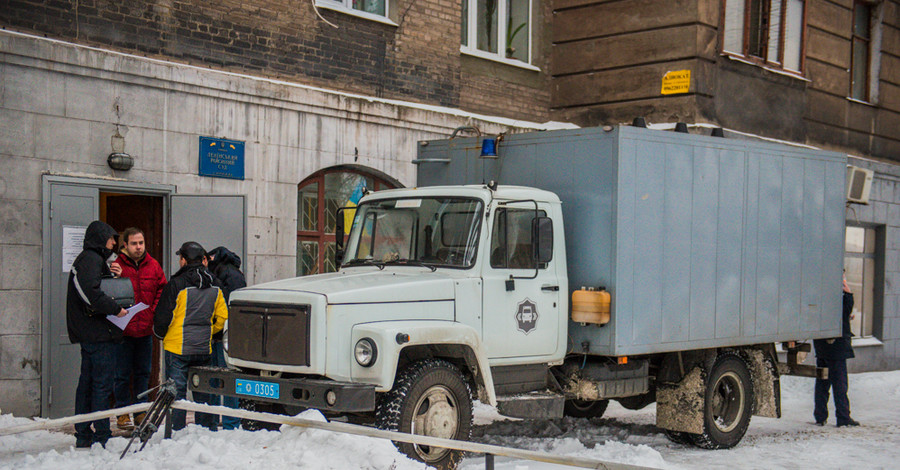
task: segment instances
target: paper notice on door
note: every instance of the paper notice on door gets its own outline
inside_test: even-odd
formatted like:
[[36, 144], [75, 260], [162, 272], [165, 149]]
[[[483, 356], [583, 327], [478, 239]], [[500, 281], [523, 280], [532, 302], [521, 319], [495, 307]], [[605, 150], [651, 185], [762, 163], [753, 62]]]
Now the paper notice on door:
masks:
[[83, 243], [87, 226], [63, 226], [62, 261], [62, 272], [70, 272], [75, 259], [83, 250]]
[[124, 330], [133, 317], [138, 313], [148, 308], [149, 306], [142, 302], [141, 302], [127, 309], [127, 313], [124, 317], [120, 317], [113, 315], [108, 315], [107, 319], [121, 329]]

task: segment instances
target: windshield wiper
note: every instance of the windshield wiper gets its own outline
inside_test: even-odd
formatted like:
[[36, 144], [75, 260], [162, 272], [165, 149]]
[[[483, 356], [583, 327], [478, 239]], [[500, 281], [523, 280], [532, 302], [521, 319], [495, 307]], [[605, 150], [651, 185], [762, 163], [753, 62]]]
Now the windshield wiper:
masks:
[[393, 264], [408, 265], [425, 267], [431, 269], [432, 272], [436, 271], [437, 267], [433, 265], [419, 260], [401, 259], [397, 259], [395, 260], [388, 261], [383, 264]]
[[368, 265], [375, 266], [379, 268], [379, 270], [383, 270], [385, 266], [385, 262], [376, 261], [372, 259], [354, 259], [342, 265], [344, 266], [363, 265]]

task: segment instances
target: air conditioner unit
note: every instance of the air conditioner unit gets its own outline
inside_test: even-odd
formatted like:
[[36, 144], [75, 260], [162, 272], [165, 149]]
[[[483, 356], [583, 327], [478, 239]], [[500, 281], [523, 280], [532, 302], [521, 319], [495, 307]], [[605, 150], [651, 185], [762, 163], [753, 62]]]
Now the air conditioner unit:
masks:
[[847, 172], [847, 190], [846, 195], [848, 202], [863, 204], [868, 204], [874, 172], [870, 170], [848, 165]]

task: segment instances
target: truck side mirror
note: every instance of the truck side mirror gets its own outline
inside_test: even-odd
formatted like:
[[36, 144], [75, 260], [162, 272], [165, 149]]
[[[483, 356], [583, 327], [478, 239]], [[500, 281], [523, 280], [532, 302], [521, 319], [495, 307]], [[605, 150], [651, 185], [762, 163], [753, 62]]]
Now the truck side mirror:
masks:
[[533, 252], [536, 263], [541, 264], [547, 263], [552, 260], [553, 250], [553, 226], [552, 219], [548, 217], [535, 217], [532, 221], [532, 234]]
[[335, 254], [334, 263], [335, 267], [339, 269], [344, 256], [344, 211], [347, 207], [341, 207], [336, 210], [335, 215]]

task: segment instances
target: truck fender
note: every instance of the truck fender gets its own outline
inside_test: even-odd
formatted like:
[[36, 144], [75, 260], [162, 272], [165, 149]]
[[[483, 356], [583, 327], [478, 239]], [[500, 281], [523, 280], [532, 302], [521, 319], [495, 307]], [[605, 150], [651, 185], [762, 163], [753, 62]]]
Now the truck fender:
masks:
[[351, 374], [353, 381], [376, 384], [376, 391], [383, 392], [389, 391], [393, 386], [401, 354], [410, 348], [420, 348], [432, 351], [432, 356], [441, 357], [441, 352], [450, 349], [463, 351], [459, 358], [464, 359], [475, 375], [475, 380], [484, 387], [487, 403], [493, 406], [497, 404], [493, 381], [485, 348], [477, 331], [470, 326], [454, 322], [421, 320], [423, 321], [393, 321], [358, 324], [352, 328], [352, 345], [364, 338], [369, 338], [375, 341], [377, 348], [376, 363], [369, 367], [362, 367], [352, 358]]

